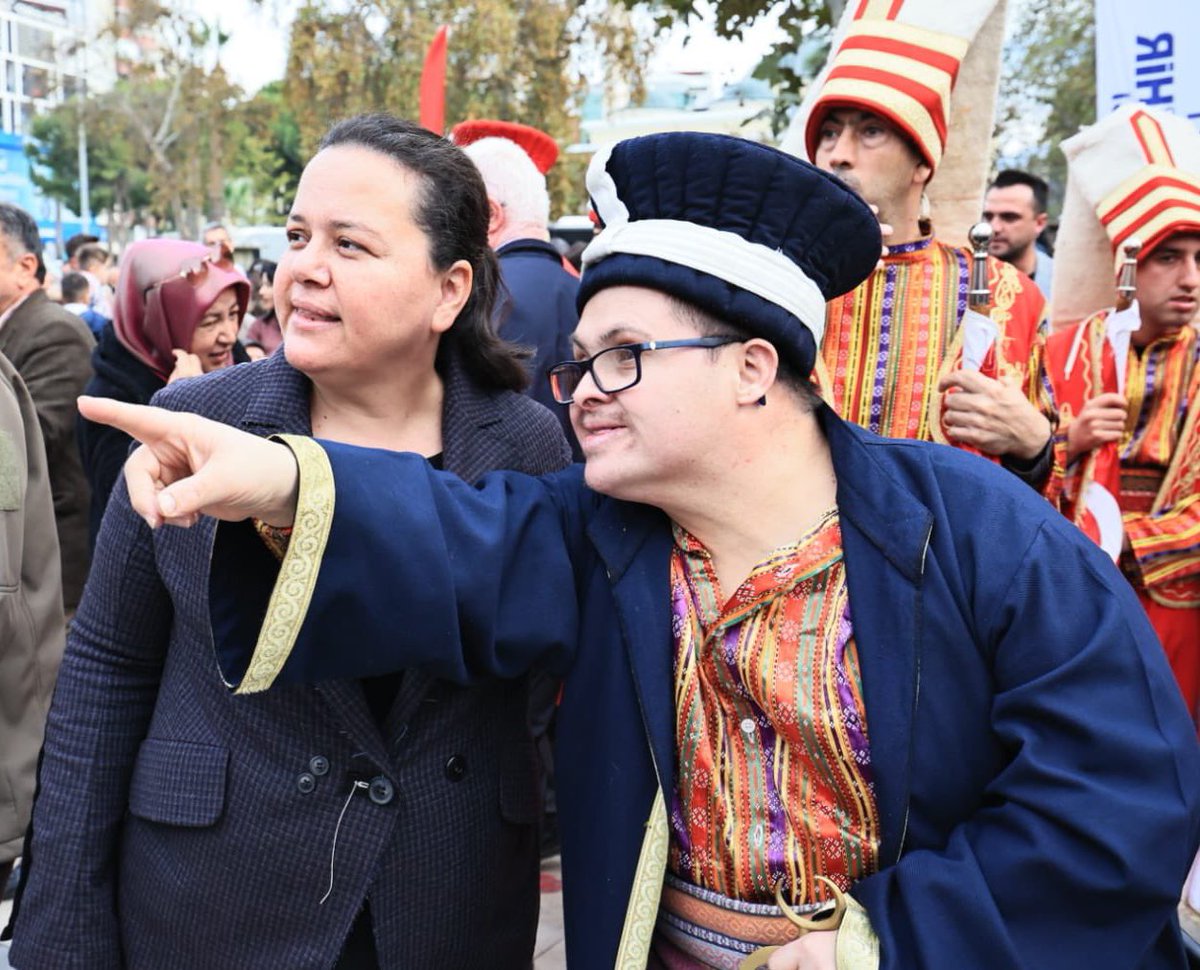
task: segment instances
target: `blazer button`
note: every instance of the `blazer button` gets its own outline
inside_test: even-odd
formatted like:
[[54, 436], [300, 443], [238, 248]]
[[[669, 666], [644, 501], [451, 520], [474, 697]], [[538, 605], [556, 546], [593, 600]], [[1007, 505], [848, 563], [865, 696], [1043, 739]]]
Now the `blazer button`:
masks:
[[371, 801], [379, 806], [387, 805], [393, 800], [395, 792], [392, 782], [387, 778], [381, 775], [374, 778], [369, 782], [368, 794]]
[[445, 772], [446, 778], [452, 782], [458, 782], [462, 780], [466, 773], [467, 769], [465, 758], [457, 754], [450, 757], [445, 766]]
[[314, 756], [309, 763], [309, 770], [314, 776], [323, 777], [329, 773], [330, 765], [328, 759], [322, 756]]
[[298, 776], [296, 783], [298, 788], [301, 793], [308, 794], [314, 791], [316, 786], [316, 780], [312, 773], [306, 772]]

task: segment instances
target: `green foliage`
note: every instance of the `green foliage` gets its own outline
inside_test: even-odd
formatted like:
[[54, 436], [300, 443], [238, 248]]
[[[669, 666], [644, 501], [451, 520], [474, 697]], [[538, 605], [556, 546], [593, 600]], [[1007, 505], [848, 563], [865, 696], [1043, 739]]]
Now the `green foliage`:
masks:
[[[712, 26], [718, 36], [730, 39], [741, 39], [748, 28], [761, 18], [778, 11], [778, 24], [785, 36], [769, 49], [753, 73], [755, 77], [767, 81], [776, 95], [771, 127], [777, 136], [786, 126], [791, 114], [801, 101], [806, 85], [819, 73], [827, 58], [833, 29], [844, 7], [844, 0], [711, 0]], [[701, 15], [694, 0], [652, 0], [649, 4], [659, 31], [665, 31], [679, 23], [689, 28]], [[646, 6], [642, 0], [621, 0], [627, 7]]]
[[301, 148], [300, 129], [294, 113], [285, 105], [282, 80], [266, 85], [252, 98], [239, 105], [230, 119], [231, 139], [236, 148], [227, 171], [225, 201], [235, 221], [249, 223], [283, 224], [306, 160]]
[[[36, 120], [29, 152], [36, 166], [35, 182], [46, 194], [73, 207], [78, 205], [77, 136], [80, 110], [86, 122], [92, 210], [108, 214], [118, 243], [135, 222], [146, 222], [194, 239], [202, 222], [229, 216], [240, 223], [283, 222], [305, 162], [331, 122], [356, 113], [381, 109], [416, 118], [420, 75], [427, 46], [440, 24], [450, 25], [446, 86], [446, 124], [482, 116], [527, 122], [552, 133], [563, 146], [578, 141], [577, 107], [584, 89], [577, 55], [581, 50], [636, 88], [650, 49], [625, 9], [596, 0], [394, 0], [306, 0], [293, 21], [286, 78], [247, 98], [219, 66], [221, 46], [229, 39], [214, 23], [158, 0], [123, 0], [105, 33], [138, 56], [118, 64], [121, 78], [110, 93], [61, 106]], [[566, 156], [549, 174], [557, 211], [579, 211], [583, 205], [582, 159]]]
[[997, 132], [1003, 154], [1007, 144], [1032, 145], [1002, 155], [997, 167], [1022, 167], [1041, 175], [1051, 184], [1052, 215], [1061, 204], [1066, 178], [1066, 161], [1059, 148], [1060, 142], [1095, 121], [1095, 29], [1093, 0], [1026, 0], [1019, 25], [1005, 51], [1001, 80]]
[[136, 150], [111, 114], [112, 107], [107, 98], [93, 98], [86, 102], [75, 98], [50, 112], [34, 117], [26, 146], [26, 152], [31, 161], [31, 180], [43, 194], [74, 210], [79, 208], [78, 140], [80, 115], [82, 110], [88, 149], [88, 171], [90, 204], [93, 212], [137, 213], [150, 204], [147, 173], [136, 164]]
[[[584, 81], [572, 55], [585, 46], [613, 71], [637, 87], [648, 48], [625, 11], [596, 0], [529, 0], [517, 5], [504, 0], [349, 0], [334, 11], [325, 4], [310, 0], [299, 10], [292, 29], [283, 99], [298, 121], [302, 154], [311, 154], [324, 131], [336, 120], [364, 111], [385, 110], [414, 119], [419, 115], [419, 83], [427, 46], [441, 24], [450, 27], [447, 55], [445, 115], [447, 127], [469, 118], [488, 117], [524, 122], [544, 129], [564, 145], [578, 141], [578, 112]], [[582, 182], [574, 160], [566, 159], [550, 172], [550, 188], [556, 211], [578, 211], [582, 206]]]

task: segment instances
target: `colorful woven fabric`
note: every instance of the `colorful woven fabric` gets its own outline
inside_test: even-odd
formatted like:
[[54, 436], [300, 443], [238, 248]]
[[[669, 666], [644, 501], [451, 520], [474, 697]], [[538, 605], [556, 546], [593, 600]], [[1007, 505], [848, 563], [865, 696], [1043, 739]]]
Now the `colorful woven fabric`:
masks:
[[821, 902], [829, 895], [812, 877], [823, 874], [844, 889], [876, 870], [879, 832], [857, 652], [852, 635], [837, 510], [833, 510], [808, 534], [762, 561], [729, 600], [723, 598], [710, 555], [695, 539], [677, 528], [671, 578], [674, 626], [678, 777], [670, 812], [672, 842], [668, 869], [687, 883], [746, 902], [771, 902], [779, 879], [793, 905]]
[[[842, 417], [887, 437], [950, 442], [940, 421], [941, 399], [936, 387], [941, 376], [962, 365], [960, 323], [967, 309], [970, 253], [930, 238], [892, 247], [881, 268], [857, 289], [829, 303], [817, 379], [824, 398]], [[1053, 421], [1056, 410], [1044, 371], [1042, 327], [1045, 301], [1037, 287], [1007, 263], [988, 257], [993, 304], [990, 315], [1001, 331], [997, 344], [982, 363], [981, 372], [990, 377], [1016, 375], [1027, 398]], [[1056, 440], [1052, 469], [1042, 493], [1054, 501], [1061, 486], [1065, 448]]]
[[[665, 880], [652, 947], [651, 968], [657, 963], [664, 970], [698, 970], [703, 967], [721, 970], [736, 970], [748, 955], [761, 947], [786, 945], [798, 938], [798, 930], [782, 913], [776, 904], [747, 903], [696, 887], [668, 874]], [[811, 919], [814, 912], [824, 907], [819, 904], [799, 910]]]
[[1200, 340], [1195, 329], [1189, 327], [1151, 343], [1140, 354], [1130, 349], [1126, 385], [1129, 408], [1125, 436], [1121, 443], [1121, 508], [1132, 551], [1127, 570], [1155, 601], [1167, 606], [1200, 607], [1200, 440]]

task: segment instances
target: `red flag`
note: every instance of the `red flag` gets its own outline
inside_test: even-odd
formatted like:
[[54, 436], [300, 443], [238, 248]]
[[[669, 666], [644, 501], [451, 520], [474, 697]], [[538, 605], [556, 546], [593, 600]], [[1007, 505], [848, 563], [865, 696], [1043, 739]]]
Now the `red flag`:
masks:
[[441, 26], [429, 46], [422, 71], [419, 95], [419, 119], [421, 125], [439, 135], [444, 134], [445, 78], [448, 26]]

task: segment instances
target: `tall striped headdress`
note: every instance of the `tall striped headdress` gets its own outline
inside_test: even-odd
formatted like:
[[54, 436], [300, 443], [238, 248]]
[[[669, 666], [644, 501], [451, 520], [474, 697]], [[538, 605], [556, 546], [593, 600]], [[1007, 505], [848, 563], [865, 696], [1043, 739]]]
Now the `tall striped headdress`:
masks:
[[1113, 304], [1114, 261], [1122, 260], [1121, 246], [1133, 236], [1141, 242], [1140, 260], [1171, 235], [1187, 231], [1200, 233], [1200, 134], [1190, 120], [1132, 101], [1061, 144], [1068, 161], [1068, 186], [1058, 237], [1053, 299], [1055, 320], [1069, 321]]
[[951, 95], [963, 61], [982, 25], [997, 5], [997, 0], [956, 0], [951, 5], [942, 0], [850, 0], [834, 43], [834, 54], [823, 77], [817, 80], [801, 113], [805, 118], [804, 141], [809, 159], [815, 159], [821, 125], [829, 111], [843, 106], [880, 114], [906, 132], [929, 165], [936, 170], [945, 151], [950, 122]]
[[1200, 135], [1189, 120], [1138, 104], [1127, 105], [1095, 126], [1089, 138], [1085, 132], [1063, 145], [1071, 166], [1071, 176], [1080, 178], [1080, 186], [1090, 199], [1115, 251], [1134, 235], [1141, 241], [1143, 257], [1168, 236], [1187, 230], [1200, 232]]

